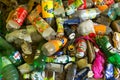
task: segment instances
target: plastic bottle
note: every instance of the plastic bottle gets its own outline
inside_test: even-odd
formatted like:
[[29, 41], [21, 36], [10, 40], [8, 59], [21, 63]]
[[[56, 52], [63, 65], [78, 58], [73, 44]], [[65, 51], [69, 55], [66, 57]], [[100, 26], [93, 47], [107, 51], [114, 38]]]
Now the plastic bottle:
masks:
[[5, 37], [8, 42], [13, 42], [17, 39], [20, 39], [28, 42], [32, 42], [31, 36], [30, 35], [27, 31], [26, 29], [19, 29], [21, 30], [16, 30], [8, 34], [7, 33]]
[[27, 6], [23, 5], [20, 5], [14, 12], [11, 16], [9, 20], [10, 21], [8, 21], [6, 26], [7, 30], [10, 30], [19, 29], [23, 23], [28, 13], [27, 10]]
[[49, 63], [46, 64], [46, 69], [48, 70], [57, 72], [62, 73], [63, 71], [63, 65], [61, 64]]
[[68, 68], [68, 69], [67, 73], [66, 78], [65, 80], [74, 80], [76, 78], [73, 76], [76, 76], [77, 70], [77, 65], [73, 64]]
[[35, 9], [32, 10], [30, 14], [29, 14], [27, 18], [28, 18], [28, 20], [32, 23], [34, 19], [38, 17], [42, 10], [41, 11], [41, 6], [38, 4]]
[[83, 4], [83, 0], [75, 0], [73, 3], [68, 6], [65, 10], [67, 15], [70, 15], [74, 13], [79, 6]]
[[64, 7], [62, 1], [63, 0], [54, 0], [54, 13], [56, 18], [58, 16], [65, 17], [65, 12]]
[[50, 26], [53, 26], [54, 22], [54, 12], [53, 7], [54, 3], [53, 5], [53, 0], [43, 0], [41, 1], [42, 3], [42, 16]]
[[57, 52], [61, 47], [62, 49], [63, 45], [64, 47], [67, 42], [67, 38], [63, 37], [63, 38], [57, 40], [57, 39], [55, 40], [51, 40], [43, 45], [42, 48], [43, 53], [48, 56], [50, 56], [54, 54], [56, 53], [54, 52]]
[[34, 19], [34, 22], [33, 22], [35, 26], [38, 31], [42, 36], [44, 38], [47, 40], [50, 40], [55, 38], [56, 33], [53, 29], [51, 26], [50, 28], [50, 26], [45, 20], [40, 17], [36, 17], [38, 18]]
[[[2, 75], [3, 79], [8, 80], [19, 80], [19, 74], [16, 68], [15, 67], [10, 61], [7, 57], [1, 56], [3, 57], [0, 56], [2, 60]], [[1, 64], [1, 63], [0, 62], [0, 64]]]
[[1, 37], [0, 38], [0, 49], [3, 54], [3, 55], [7, 56], [14, 65], [19, 66], [22, 62], [23, 60], [20, 53], [18, 52], [20, 51], [16, 51], [14, 47], [11, 45], [5, 40]]
[[50, 63], [54, 63], [65, 64], [71, 62], [75, 62], [75, 57], [71, 57], [67, 55], [63, 55], [55, 58], [51, 57], [47, 57], [46, 60], [46, 62]]
[[78, 17], [82, 20], [93, 19], [97, 17], [101, 12], [98, 8], [92, 8], [90, 9], [79, 10], [77, 11], [71, 16], [75, 17]]
[[64, 22], [62, 18], [60, 18], [60, 17], [56, 19], [57, 27], [57, 36], [60, 37], [64, 36], [64, 29], [63, 22]]
[[44, 55], [42, 51], [41, 52], [39, 56], [39, 58], [38, 56], [35, 60], [34, 58], [34, 61], [32, 65], [34, 68], [34, 70], [40, 71], [40, 72], [44, 71], [46, 65], [46, 61], [45, 63], [47, 57], [48, 56]]
[[82, 9], [91, 8], [93, 5], [93, 1], [91, 0], [82, 0], [84, 1], [83, 6], [82, 4], [79, 8], [78, 6], [78, 10]]

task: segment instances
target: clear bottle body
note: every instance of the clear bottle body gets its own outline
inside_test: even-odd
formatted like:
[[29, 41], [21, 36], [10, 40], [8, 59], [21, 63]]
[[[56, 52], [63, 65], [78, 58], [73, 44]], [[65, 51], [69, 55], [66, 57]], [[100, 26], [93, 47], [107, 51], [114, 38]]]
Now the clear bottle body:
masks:
[[52, 43], [48, 42], [44, 44], [42, 48], [42, 52], [43, 51], [45, 55], [49, 56], [53, 55], [56, 51], [55, 47]]
[[92, 8], [90, 9], [78, 10], [75, 14], [71, 15], [74, 17], [78, 17], [82, 20], [93, 19], [97, 17], [101, 12], [98, 8]]

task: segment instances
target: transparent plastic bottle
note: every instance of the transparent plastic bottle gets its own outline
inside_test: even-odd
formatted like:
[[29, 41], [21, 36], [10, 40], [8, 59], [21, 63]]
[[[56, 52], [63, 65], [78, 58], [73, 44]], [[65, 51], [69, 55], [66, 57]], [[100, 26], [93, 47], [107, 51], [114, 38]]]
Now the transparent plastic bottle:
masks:
[[62, 38], [59, 40], [60, 39], [56, 40], [52, 40], [46, 43], [42, 46], [42, 50], [45, 55], [50, 56], [52, 55], [65, 45], [67, 42], [67, 38], [63, 37], [65, 38]]
[[7, 57], [1, 56], [3, 57], [0, 56], [2, 60], [2, 75], [3, 79], [8, 80], [19, 80], [19, 74], [16, 68], [15, 67], [10, 61]]
[[55, 38], [56, 33], [52, 27], [43, 19], [39, 16], [40, 17], [35, 18], [33, 23], [36, 27], [36, 28], [38, 31], [42, 36], [44, 38], [47, 40], [50, 40]]
[[74, 17], [78, 17], [82, 20], [93, 19], [97, 17], [101, 12], [98, 8], [92, 8], [90, 9], [78, 10], [75, 14], [71, 15]]
[[20, 5], [14, 12], [10, 17], [10, 18], [7, 23], [6, 27], [8, 31], [10, 30], [19, 29], [23, 23], [28, 13], [27, 10], [27, 6], [23, 5]]

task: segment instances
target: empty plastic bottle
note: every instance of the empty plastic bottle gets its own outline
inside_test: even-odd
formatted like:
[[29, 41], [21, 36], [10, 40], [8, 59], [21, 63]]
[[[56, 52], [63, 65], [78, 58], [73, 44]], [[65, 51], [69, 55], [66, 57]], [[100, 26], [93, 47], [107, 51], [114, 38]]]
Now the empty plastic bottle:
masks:
[[1, 37], [0, 38], [0, 49], [4, 56], [8, 57], [13, 64], [17, 66], [19, 66], [22, 62], [23, 60], [21, 54], [20, 55], [19, 51], [15, 50], [16, 49], [5, 40]]
[[82, 20], [93, 19], [97, 17], [101, 12], [98, 8], [92, 8], [90, 9], [79, 10], [77, 11], [71, 16], [75, 17], [78, 17]]
[[23, 5], [20, 5], [14, 12], [11, 16], [6, 26], [7, 30], [10, 30], [19, 29], [23, 23], [28, 13], [27, 10], [27, 6]]
[[0, 55], [1, 60], [2, 58], [2, 63], [1, 62], [0, 64], [2, 64], [2, 71], [1, 70], [2, 74], [2, 78], [6, 80], [19, 80], [19, 74], [16, 68], [15, 67], [10, 61], [7, 57], [3, 56]]
[[36, 28], [38, 31], [42, 36], [44, 38], [47, 40], [51, 40], [51, 39], [55, 38], [56, 33], [52, 27], [43, 19], [39, 16], [39, 18], [38, 16], [35, 20], [34, 18], [34, 24], [36, 27]]
[[55, 40], [52, 40], [46, 43], [42, 46], [42, 50], [45, 55], [50, 56], [54, 54], [56, 53], [54, 52], [57, 52], [61, 47], [62, 49], [63, 45], [64, 47], [67, 42], [67, 38], [63, 37], [63, 38]]

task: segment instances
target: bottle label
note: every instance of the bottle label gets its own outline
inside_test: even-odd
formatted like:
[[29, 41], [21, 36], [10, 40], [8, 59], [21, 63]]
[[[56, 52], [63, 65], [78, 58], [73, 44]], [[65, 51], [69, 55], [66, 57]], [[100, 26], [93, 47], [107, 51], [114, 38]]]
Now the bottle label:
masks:
[[21, 54], [17, 51], [13, 54], [13, 58], [16, 60], [20, 60], [21, 58]]
[[53, 0], [48, 0], [50, 1], [44, 0], [42, 0], [42, 14], [43, 18], [49, 18], [54, 17], [53, 6]]
[[86, 0], [82, 0], [84, 1], [83, 5], [81, 5], [78, 9], [78, 10], [82, 9], [86, 9], [87, 7]]
[[67, 39], [65, 38], [58, 40], [52, 40], [50, 41], [55, 47], [56, 52], [57, 51], [61, 48], [67, 43]]
[[79, 6], [83, 4], [83, 1], [81, 0], [77, 0], [75, 1], [71, 4], [67, 7], [69, 8], [66, 8], [66, 12], [68, 16], [69, 15], [75, 12], [75, 9], [79, 7]]
[[85, 52], [87, 48], [87, 45], [85, 40], [84, 39], [80, 39], [77, 43], [76, 45], [77, 51], [78, 52]]
[[43, 32], [49, 27], [50, 27], [48, 23], [47, 25], [47, 22], [40, 17], [39, 17], [35, 19], [34, 22], [35, 25], [38, 31], [39, 32], [41, 33], [39, 34], [43, 34]]
[[22, 25], [24, 20], [26, 17], [28, 13], [26, 9], [22, 7], [18, 7], [12, 17], [12, 19], [16, 22], [21, 26]]
[[28, 17], [29, 21], [32, 23], [35, 18], [38, 18], [36, 17], [40, 15], [38, 14], [40, 14], [42, 10], [41, 11], [41, 6], [40, 5], [36, 5], [38, 6], [32, 11]]
[[58, 26], [57, 31], [58, 33], [62, 33], [63, 34], [62, 37], [64, 35], [64, 31], [63, 22], [61, 18], [57, 18], [56, 20], [57, 24], [57, 28]]

